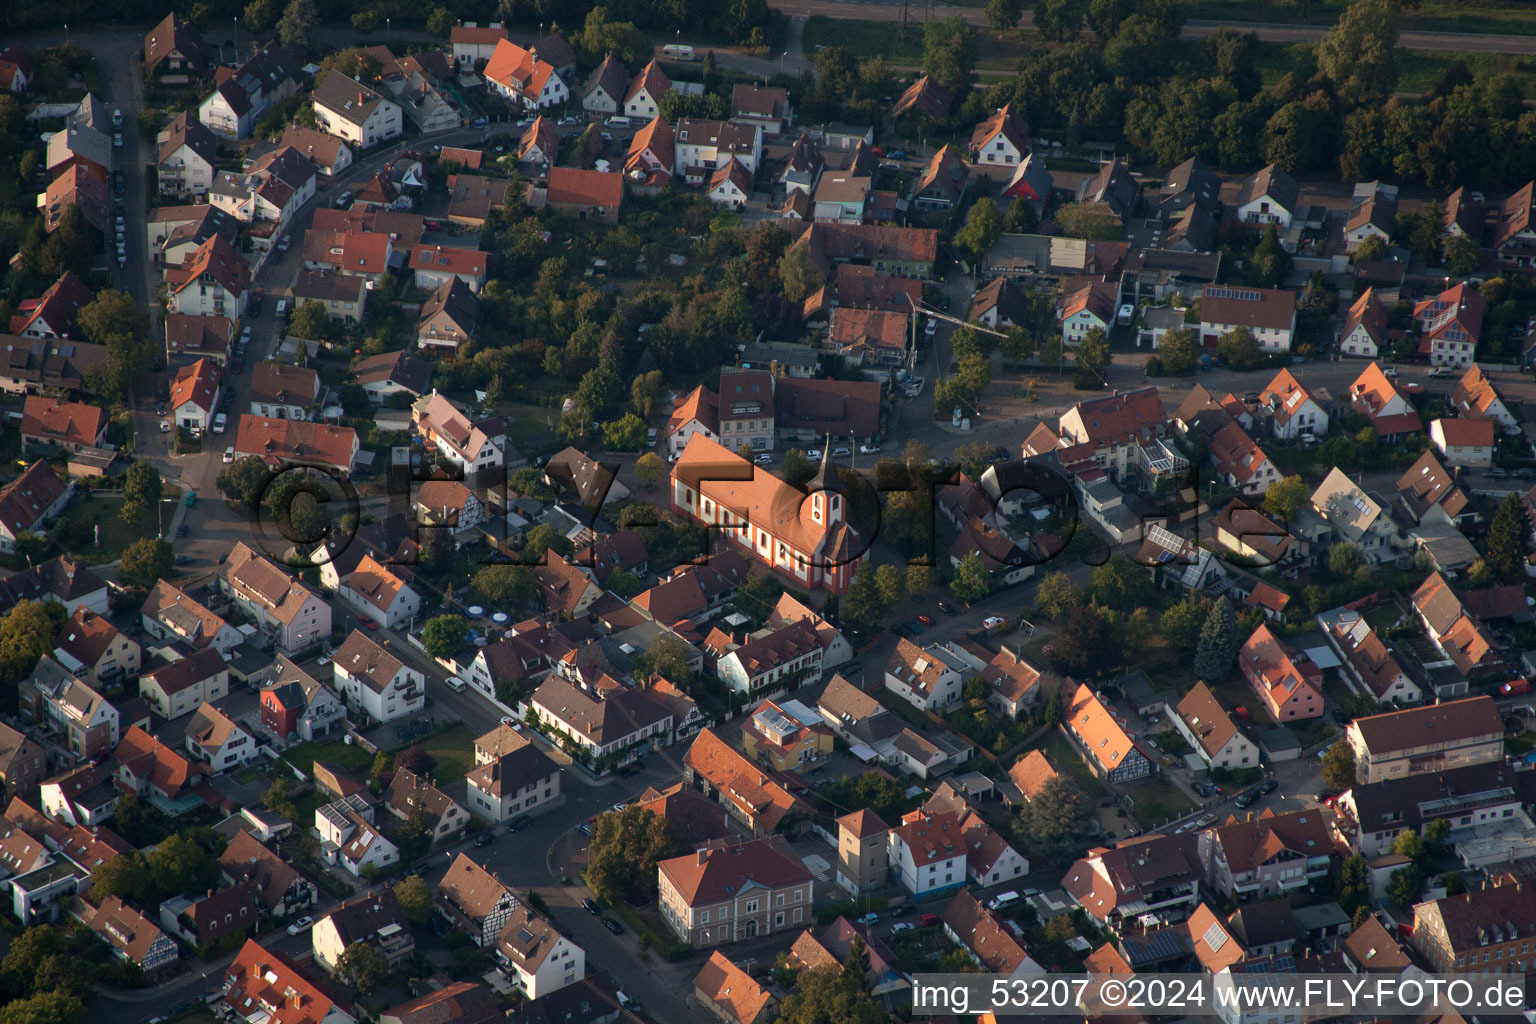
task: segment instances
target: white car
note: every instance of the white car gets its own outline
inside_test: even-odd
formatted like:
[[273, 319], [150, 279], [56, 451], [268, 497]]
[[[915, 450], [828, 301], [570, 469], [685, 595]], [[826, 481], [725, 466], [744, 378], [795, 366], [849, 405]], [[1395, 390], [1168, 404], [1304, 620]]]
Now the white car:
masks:
[[313, 926], [313, 919], [307, 915], [301, 917], [288, 926], [287, 932], [290, 935], [296, 936], [307, 930]]
[[627, 801], [621, 801], [613, 804], [612, 810], [616, 812], [621, 812], [626, 809], [629, 805]]
[[1135, 305], [1128, 303], [1120, 305], [1117, 316], [1117, 322], [1122, 325], [1128, 325], [1132, 323], [1135, 315]]
[[847, 447], [837, 447], [831, 453], [833, 458], [846, 457], [852, 454], [851, 449]]
[[761, 465], [768, 465], [772, 463], [774, 457], [769, 453], [764, 452], [754, 457], [754, 463]]
[[226, 448], [223, 454], [223, 462], [226, 464], [232, 464], [235, 460], [235, 448], [232, 446]]
[[881, 446], [874, 444], [864, 444], [859, 446], [859, 452], [862, 454], [875, 454], [881, 452]]
[[332, 660], [332, 654], [324, 654], [317, 659], [316, 665], [322, 667], [330, 664]]
[[159, 426], [160, 432], [170, 432], [171, 426], [168, 420], [161, 420]]
[[215, 433], [223, 433], [227, 427], [227, 414], [220, 412], [215, 415], [212, 424], [212, 431]]
[[898, 922], [891, 927], [891, 934], [899, 934], [908, 931], [914, 930], [915, 926], [909, 922]]
[[806, 458], [812, 461], [820, 461], [823, 457], [823, 452], [819, 449], [811, 449], [805, 452]]
[[938, 320], [931, 318], [926, 321], [924, 333], [928, 339], [932, 339], [936, 335]]

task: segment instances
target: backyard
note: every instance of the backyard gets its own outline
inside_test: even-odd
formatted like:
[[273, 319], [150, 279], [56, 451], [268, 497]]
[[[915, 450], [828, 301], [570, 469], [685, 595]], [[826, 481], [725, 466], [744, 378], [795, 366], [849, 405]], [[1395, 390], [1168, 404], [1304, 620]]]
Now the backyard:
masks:
[[50, 537], [58, 547], [87, 564], [110, 563], [120, 558], [124, 549], [135, 540], [163, 535], [167, 532], [181, 497], [180, 489], [167, 482], [159, 513], [151, 508], [131, 523], [124, 522], [120, 515], [122, 498], [109, 492], [84, 492], [64, 510], [50, 532]]

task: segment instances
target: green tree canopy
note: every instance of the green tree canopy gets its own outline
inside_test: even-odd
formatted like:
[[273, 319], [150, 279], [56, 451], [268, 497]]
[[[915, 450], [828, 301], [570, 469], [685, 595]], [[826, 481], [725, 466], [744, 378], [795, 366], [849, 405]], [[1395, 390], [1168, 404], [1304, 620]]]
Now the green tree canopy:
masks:
[[677, 844], [676, 836], [665, 819], [637, 805], [632, 805], [621, 811], [611, 811], [598, 817], [588, 844], [589, 860], [585, 880], [599, 898], [610, 905], [619, 905], [627, 901], [647, 901], [655, 898], [657, 889], [656, 863], [674, 854]]
[[368, 995], [389, 978], [390, 972], [388, 961], [382, 953], [369, 943], [359, 940], [348, 945], [336, 959], [334, 975], [347, 983], [359, 994]]
[[175, 559], [173, 547], [169, 542], [152, 537], [143, 537], [133, 542], [124, 550], [117, 572], [118, 580], [128, 586], [146, 588], [152, 587], [157, 580], [167, 578], [174, 571]]
[[1164, 334], [1157, 347], [1157, 357], [1161, 362], [1165, 373], [1172, 375], [1184, 374], [1194, 370], [1200, 353], [1200, 346], [1195, 330], [1187, 328], [1182, 328], [1169, 331]]
[[1099, 829], [1092, 802], [1087, 800], [1066, 777], [1058, 775], [1047, 780], [1033, 796], [1018, 807], [1015, 818], [1020, 835], [1025, 839], [1030, 854], [1052, 862], [1068, 862], [1076, 857]]
[[[968, 255], [968, 262], [975, 266], [996, 243], [1002, 232], [1003, 222], [1001, 213], [995, 201], [984, 195], [973, 203], [962, 228], [955, 234], [953, 242], [956, 247]], [[999, 2], [1016, 2], [1016, 0], [999, 0]]]
[[1209, 683], [1218, 683], [1232, 670], [1241, 640], [1232, 603], [1223, 595], [1213, 605], [1203, 626], [1192, 667], [1198, 678]]
[[1357, 0], [1348, 6], [1317, 49], [1318, 70], [1332, 80], [1340, 100], [1351, 105], [1381, 104], [1391, 96], [1397, 81], [1396, 50], [1398, 35], [1399, 5], [1389, 0]]
[[1325, 786], [1341, 792], [1352, 788], [1356, 781], [1356, 763], [1354, 753], [1346, 740], [1340, 740], [1331, 746], [1321, 762], [1322, 779]]
[[1285, 477], [1269, 485], [1266, 491], [1263, 506], [1264, 510], [1281, 517], [1287, 522], [1293, 521], [1303, 508], [1309, 503], [1311, 490], [1299, 476], [1294, 474]]
[[464, 645], [467, 639], [469, 624], [463, 617], [451, 614], [443, 614], [428, 620], [423, 627], [421, 635], [423, 648], [434, 657], [448, 657], [457, 653]]

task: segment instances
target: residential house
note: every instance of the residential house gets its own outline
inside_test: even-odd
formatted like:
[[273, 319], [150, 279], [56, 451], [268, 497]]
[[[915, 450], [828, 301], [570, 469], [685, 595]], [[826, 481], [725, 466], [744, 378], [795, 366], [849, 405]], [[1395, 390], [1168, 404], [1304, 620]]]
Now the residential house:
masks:
[[358, 81], [338, 72], [332, 72], [324, 77], [312, 92], [312, 104], [318, 129], [366, 150], [401, 135], [403, 131], [403, 113], [400, 105]]
[[[10, 333], [26, 338], [73, 338], [79, 335], [77, 319], [80, 310], [94, 299], [94, 292], [71, 271], [66, 270], [37, 300], [22, 300], [10, 322]], [[34, 357], [45, 357], [50, 349], [37, 350], [27, 345], [18, 346], [13, 343], [7, 347], [12, 352], [19, 350]], [[83, 346], [58, 346], [51, 351], [60, 358], [67, 359], [66, 350], [72, 347], [78, 350]], [[16, 356], [10, 356], [11, 367], [10, 379], [17, 379], [22, 368], [15, 365]], [[37, 368], [39, 377], [48, 369], [44, 365]], [[21, 390], [10, 386], [11, 391]]]
[[1488, 419], [1496, 423], [1504, 433], [1519, 433], [1519, 422], [1502, 399], [1496, 386], [1479, 365], [1473, 364], [1458, 381], [1450, 396], [1450, 404], [1460, 417]]
[[1159, 920], [1178, 920], [1196, 908], [1201, 884], [1208, 884], [1208, 870], [1195, 836], [1187, 834], [1164, 835], [1156, 833], [1123, 841], [1111, 849], [1095, 848], [1073, 864], [1061, 882], [1063, 888], [1094, 920], [1124, 935], [1145, 914], [1155, 915]]
[[264, 1024], [269, 1020], [277, 1024], [354, 1024], [355, 1018], [333, 1002], [332, 998], [301, 974], [284, 955], [268, 950], [253, 939], [248, 939], [224, 974], [223, 1003], [234, 1019], [247, 1024]]
[[207, 767], [209, 776], [245, 764], [258, 756], [255, 738], [238, 725], [235, 721], [206, 701], [198, 708], [186, 725], [184, 737], [185, 748], [195, 761]]
[[747, 756], [776, 771], [790, 771], [805, 768], [830, 754], [833, 747], [832, 732], [825, 727], [817, 713], [799, 711], [799, 702], [785, 702], [784, 707], [766, 699], [754, 709], [741, 726], [742, 747]]
[[1101, 163], [1099, 170], [1094, 176], [1084, 178], [1078, 187], [1076, 195], [1077, 203], [1093, 205], [1102, 209], [1119, 225], [1127, 224], [1134, 215], [1140, 192], [1140, 187], [1124, 163], [1117, 158], [1107, 163]]
[[205, 125], [187, 112], [182, 110], [158, 136], [158, 181], [161, 194], [188, 195], [206, 194], [213, 180], [217, 165], [217, 137]]
[[1335, 467], [1312, 494], [1311, 505], [1314, 511], [1328, 523], [1337, 539], [1358, 545], [1368, 562], [1378, 562], [1395, 557], [1399, 531], [1378, 501], [1363, 490], [1341, 470]]
[[377, 893], [366, 893], [344, 901], [315, 923], [310, 934], [315, 962], [334, 974], [343, 952], [356, 943], [365, 943], [383, 956], [392, 972], [402, 969], [416, 950], [410, 925], [392, 891], [382, 886]]
[[[50, 819], [72, 826], [78, 825], [90, 828], [113, 817], [121, 792], [115, 784], [115, 776], [109, 766], [88, 762], [43, 781], [40, 788], [40, 800], [43, 813]], [[110, 749], [102, 748], [97, 752], [110, 754]]]
[[1473, 503], [1470, 495], [1457, 477], [1451, 475], [1435, 457], [1433, 452], [1426, 451], [1399, 479], [1397, 489], [1399, 503], [1417, 524], [1444, 523], [1460, 527], [1476, 523], [1481, 517]]
[[415, 287], [433, 290], [456, 278], [468, 286], [471, 292], [478, 293], [487, 280], [489, 254], [471, 249], [426, 245], [412, 247], [407, 267], [413, 272]]
[[126, 963], [135, 965], [147, 975], [152, 976], [180, 959], [180, 949], [174, 939], [136, 909], [123, 902], [120, 897], [114, 895], [104, 898], [98, 907], [78, 897], [71, 905], [71, 913], [80, 920], [111, 948], [115, 956]]
[[753, 83], [733, 85], [730, 107], [730, 120], [738, 124], [760, 128], [765, 136], [777, 137], [787, 131], [794, 119], [787, 89], [780, 87], [766, 87]]
[[919, 708], [940, 711], [950, 710], [960, 699], [965, 666], [948, 651], [936, 645], [922, 648], [902, 637], [884, 668], [885, 685], [893, 693]]
[[936, 152], [915, 184], [912, 195], [913, 206], [922, 211], [940, 211], [952, 209], [961, 203], [969, 183], [970, 169], [964, 160], [959, 149], [951, 144], [947, 144]]
[[341, 702], [327, 686], [291, 661], [286, 655], [279, 654], [260, 695], [260, 725], [267, 734], [281, 741], [321, 742], [346, 727], [345, 710]]
[[1358, 693], [1379, 704], [1413, 704], [1422, 699], [1423, 690], [1407, 673], [1379, 635], [1359, 612], [1345, 609], [1336, 613], [1325, 613], [1318, 618], [1325, 624], [1325, 635], [1343, 662], [1346, 678]]
[[17, 43], [0, 52], [0, 88], [5, 88], [15, 94], [24, 94], [28, 89], [31, 80], [35, 74], [35, 64], [30, 53]]
[[38, 446], [48, 446], [68, 452], [76, 452], [85, 447], [99, 447], [105, 442], [107, 422], [105, 412], [97, 406], [69, 401], [63, 398], [28, 395], [24, 401], [20, 426], [23, 449]]
[[1065, 780], [1065, 776], [1058, 772], [1044, 753], [1038, 750], [1031, 750], [1022, 756], [1008, 771], [1008, 776], [1026, 802], [1032, 800], [1044, 790], [1046, 784], [1054, 780]]
[[1033, 154], [1026, 154], [1002, 189], [1001, 198], [1031, 203], [1039, 214], [1049, 200], [1054, 189], [1054, 181], [1043, 160]]
[[1536, 188], [1536, 183], [1529, 182], [1525, 186], [1513, 193], [1500, 205], [1493, 237], [1493, 247], [1502, 262], [1515, 267], [1525, 267], [1533, 264], [1533, 252], [1536, 248], [1536, 222], [1532, 219], [1533, 205], [1533, 192]]
[[766, 1024], [771, 1009], [777, 1001], [771, 993], [722, 953], [716, 949], [694, 979], [694, 999], [725, 1024]]
[[504, 38], [496, 42], [482, 74], [488, 86], [495, 92], [511, 102], [522, 104], [528, 111], [561, 105], [570, 98], [569, 86], [553, 65], [539, 58], [535, 52], [512, 43]]
[[1289, 353], [1296, 326], [1296, 293], [1286, 289], [1263, 289], [1222, 286], [1206, 286], [1202, 293], [1200, 305], [1200, 332], [1204, 346], [1215, 346], [1225, 333], [1244, 327], [1252, 333], [1263, 351], [1273, 353]]
[[1155, 770], [1153, 763], [1129, 734], [1123, 724], [1086, 684], [1078, 684], [1073, 690], [1071, 681], [1067, 680], [1062, 684], [1071, 695], [1065, 704], [1066, 714], [1064, 725], [1068, 734], [1076, 743], [1082, 756], [1094, 772], [1112, 782], [1127, 782], [1150, 776]]
[[335, 685], [349, 708], [363, 710], [376, 722], [386, 722], [418, 713], [424, 705], [424, 676], [363, 631], [355, 629], [335, 652], [333, 659]]
[[1319, 717], [1323, 714], [1322, 671], [1315, 663], [1298, 655], [1272, 632], [1267, 624], [1261, 624], [1239, 649], [1238, 664], [1240, 671], [1274, 720], [1281, 724], [1294, 720]]
[[980, 671], [980, 677], [988, 686], [987, 705], [995, 712], [1016, 720], [1021, 712], [1038, 704], [1042, 698], [1041, 691], [1042, 673], [1034, 664], [1020, 655], [1016, 649], [1005, 645]]
[[470, 812], [428, 779], [419, 776], [412, 770], [402, 767], [396, 769], [384, 798], [384, 804], [396, 818], [407, 821], [419, 813], [433, 842], [445, 841], [462, 835], [470, 820]]
[[1209, 768], [1221, 768], [1231, 771], [1257, 767], [1260, 761], [1259, 749], [1255, 743], [1243, 734], [1204, 681], [1198, 683], [1176, 705], [1170, 704], [1167, 708], [1169, 720]]
[[368, 393], [370, 403], [380, 406], [393, 396], [404, 393], [416, 399], [429, 391], [433, 369], [431, 364], [403, 352], [392, 352], [363, 358], [353, 368], [353, 380]]
[[495, 1024], [502, 1024], [506, 1013], [497, 1007], [498, 994], [482, 983], [454, 982], [383, 1011], [379, 1017], [380, 1024]]
[[150, 591], [141, 607], [141, 623], [146, 632], [157, 639], [174, 638], [196, 650], [210, 648], [227, 658], [233, 648], [244, 641], [244, 636], [239, 630], [173, 585], [161, 579]]
[[365, 553], [356, 569], [343, 578], [337, 592], [342, 601], [388, 628], [396, 629], [409, 625], [421, 610], [421, 597], [402, 574], [377, 560], [371, 553]]
[[979, 166], [1014, 166], [1023, 162], [1030, 156], [1030, 137], [1026, 120], [1010, 105], [1004, 105], [975, 127], [969, 145], [969, 154], [972, 163]]
[[747, 203], [751, 196], [753, 185], [753, 178], [740, 161], [733, 157], [714, 171], [706, 186], [706, 195], [717, 204], [739, 209]]
[[278, 145], [279, 150], [292, 149], [309, 159], [317, 172], [334, 180], [352, 166], [354, 158], [351, 148], [340, 138], [315, 129], [293, 124], [286, 127]]
[[535, 1000], [582, 981], [586, 974], [586, 951], [555, 928], [550, 919], [540, 914], [527, 904], [518, 903], [512, 910], [495, 944], [496, 957], [509, 970], [508, 977], [528, 1000]]
[[16, 797], [31, 798], [46, 776], [47, 760], [47, 751], [40, 745], [21, 732], [0, 722], [0, 796], [7, 802]]
[[624, 172], [634, 183], [651, 188], [658, 188], [670, 181], [676, 172], [676, 135], [671, 124], [657, 116], [632, 137], [624, 165]]
[[544, 201], [550, 209], [575, 214], [578, 219], [598, 221], [611, 225], [618, 223], [624, 190], [624, 179], [620, 173], [564, 167], [551, 167], [549, 172]]
[[[671, 478], [672, 510], [696, 521], [723, 528], [726, 537], [750, 551], [754, 558], [806, 588], [824, 588], [836, 594], [845, 591], [864, 555], [857, 532], [844, 521], [843, 496], [826, 460], [809, 484], [809, 502], [803, 492], [701, 434], [693, 434], [674, 466]], [[783, 509], [796, 510], [786, 516]]]
[[[78, 208], [88, 225], [100, 231], [105, 239], [111, 235], [112, 222], [107, 194], [107, 183], [91, 171], [87, 165], [75, 164], [49, 182], [45, 191], [37, 195], [37, 204], [43, 215], [45, 229], [51, 234], [59, 227], [66, 212], [72, 208]], [[3, 72], [3, 60], [0, 60], [0, 72]]]
[[758, 938], [802, 926], [811, 916], [815, 880], [781, 838], [772, 838], [701, 850], [658, 862], [659, 905], [663, 919], [678, 937], [696, 948], [707, 948], [741, 940]]
[[1025, 978], [1045, 975], [1045, 969], [1032, 958], [1019, 938], [994, 912], [987, 910], [970, 891], [962, 891], [955, 894], [939, 915], [945, 935], [962, 947], [981, 970], [995, 977], [1016, 983]]
[[529, 164], [536, 175], [542, 175], [546, 169], [557, 161], [559, 155], [560, 137], [552, 121], [541, 114], [523, 133], [519, 142], [517, 153], [517, 161]]
[[910, 85], [891, 108], [890, 116], [893, 121], [910, 112], [913, 116], [932, 121], [940, 121], [947, 117], [953, 102], [953, 95], [939, 83], [928, 75], [923, 75]]
[[147, 74], [162, 75], [167, 72], [197, 75], [205, 74], [214, 64], [210, 49], [197, 31], [181, 16], [171, 12], [158, 25], [144, 36], [143, 70]]
[[672, 83], [657, 61], [652, 59], [630, 83], [624, 95], [623, 104], [623, 114], [637, 121], [649, 121], [659, 116], [660, 99], [672, 89]]
[[1444, 457], [1447, 463], [1454, 467], [1486, 468], [1492, 465], [1495, 438], [1494, 421], [1490, 419], [1441, 418], [1431, 421], [1428, 432], [1431, 443]]
[[1358, 777], [1363, 784], [1399, 777], [1446, 771], [1468, 765], [1501, 761], [1503, 754], [1503, 727], [1498, 708], [1490, 697], [1480, 696], [1353, 719], [1346, 729], [1346, 737], [1355, 756]]
[[534, 581], [546, 609], [566, 619], [573, 619], [584, 614], [604, 593], [591, 570], [573, 565], [553, 551], [547, 551], [542, 562], [533, 569]]
[[399, 848], [375, 827], [373, 805], [359, 793], [317, 808], [315, 815], [315, 826], [321, 838], [321, 854], [326, 863], [340, 866], [359, 878], [370, 864], [379, 871], [399, 861]]
[[882, 380], [888, 379], [892, 371], [904, 365], [908, 356], [912, 319], [911, 313], [839, 305], [833, 309], [827, 339], [828, 346], [848, 364], [862, 367], [866, 374]]
[[1210, 885], [1230, 898], [1247, 900], [1278, 897], [1316, 883], [1328, 874], [1334, 849], [1327, 821], [1328, 812], [1321, 807], [1277, 814], [1269, 808], [1243, 821], [1232, 821], [1199, 833], [1200, 854], [1208, 866]]
[[18, 699], [22, 712], [27, 719], [63, 734], [62, 743], [70, 752], [83, 759], [91, 759], [116, 746], [120, 739], [120, 719], [118, 710], [96, 690], [74, 676], [53, 658], [44, 656], [21, 687]]
[[1387, 312], [1385, 306], [1372, 288], [1368, 287], [1351, 303], [1338, 343], [1339, 351], [1346, 355], [1376, 360], [1388, 343]]
[[588, 79], [583, 91], [581, 106], [587, 112], [604, 116], [618, 114], [623, 105], [630, 80], [630, 75], [616, 57], [609, 53]]
[[1329, 415], [1315, 396], [1287, 369], [1281, 369], [1260, 394], [1260, 404], [1270, 410], [1272, 431], [1276, 437], [1291, 441], [1307, 433], [1320, 437], [1328, 433]]
[[417, 347], [455, 351], [464, 343], [473, 340], [478, 324], [478, 298], [465, 282], [456, 275], [438, 287], [422, 306], [417, 328]]
[[241, 414], [234, 444], [237, 457], [256, 456], [273, 468], [294, 465], [313, 466], [332, 469], [343, 475], [349, 474], [360, 449], [357, 435], [351, 428], [292, 419], [265, 417]]
[[1059, 417], [1057, 428], [1059, 435], [1058, 444], [1090, 446], [1083, 449], [1095, 466], [1104, 470], [1112, 481], [1128, 481], [1134, 472], [1147, 470], [1142, 455], [1144, 450], [1157, 444], [1159, 438], [1167, 433], [1167, 417], [1155, 386], [1078, 403]]
[[504, 208], [507, 201], [509, 185], [508, 180], [461, 173], [447, 176], [447, 186], [449, 193], [448, 220], [452, 223], [474, 228], [482, 228], [493, 211]]
[[530, 744], [473, 768], [467, 776], [468, 800], [471, 811], [495, 823], [542, 812], [555, 804], [560, 796], [560, 767], [538, 748]]
[[825, 167], [825, 161], [809, 134], [802, 132], [791, 146], [779, 179], [788, 194], [798, 192], [808, 195], [814, 194]]
[[1433, 643], [1463, 677], [1485, 678], [1509, 671], [1499, 649], [1476, 614], [1470, 611], [1438, 571], [1430, 574], [1412, 596], [1412, 604]]
[[314, 883], [298, 872], [292, 865], [270, 850], [248, 832], [241, 829], [233, 835], [219, 859], [222, 875], [229, 885], [251, 883], [256, 889], [259, 905], [269, 917], [284, 918], [314, 905], [317, 899], [317, 889]]
[[1027, 296], [1010, 278], [999, 276], [978, 290], [973, 297], [967, 319], [992, 328], [1003, 329], [1027, 323], [1030, 315]]
[[748, 126], [729, 122], [683, 117], [676, 126], [676, 151], [678, 168], [688, 179], [701, 182], [708, 178], [711, 172], [734, 157], [751, 174], [755, 176], [761, 163], [763, 131], [756, 125]]
[[1279, 470], [1253, 439], [1235, 422], [1229, 420], [1210, 437], [1209, 451], [1213, 466], [1222, 481], [1245, 495], [1263, 495], [1271, 485], [1281, 478]]
[[176, 369], [205, 358], [223, 367], [228, 361], [234, 336], [234, 322], [225, 317], [192, 316], [181, 314], [168, 314], [165, 318], [166, 348], [171, 366]]
[[312, 303], [320, 303], [329, 318], [346, 326], [354, 325], [363, 318], [369, 292], [368, 281], [362, 277], [325, 271], [300, 270], [291, 291], [295, 308]]
[[288, 51], [274, 42], [265, 45], [244, 64], [232, 71], [221, 69], [215, 75], [215, 90], [198, 106], [198, 119], [215, 134], [231, 139], [243, 139], [250, 135], [255, 126], [272, 106], [283, 102], [297, 93], [305, 77], [300, 65]]
[[548, 728], [587, 752], [592, 761], [611, 756], [620, 764], [635, 759], [667, 742], [672, 726], [672, 714], [642, 689], [621, 689], [602, 699], [591, 696], [559, 676], [551, 675], [544, 680], [528, 699], [530, 708]]
[[231, 941], [240, 936], [247, 936], [255, 930], [261, 918], [254, 885], [243, 883], [231, 887], [209, 890], [201, 897], [174, 896], [160, 905], [158, 918], [161, 926], [179, 937], [191, 946], [206, 949], [217, 943]]
[[1282, 231], [1288, 228], [1293, 218], [1301, 210], [1298, 201], [1300, 189], [1295, 180], [1274, 165], [1270, 165], [1244, 180], [1234, 204], [1238, 219], [1246, 224], [1267, 225], [1272, 224]]
[[1115, 319], [1115, 306], [1118, 296], [1118, 288], [1111, 284], [1096, 282], [1078, 288], [1064, 297], [1063, 304], [1058, 311], [1057, 318], [1061, 325], [1063, 343], [1074, 347], [1080, 344], [1089, 331], [1095, 329], [1108, 333]]
[[1465, 283], [1461, 283], [1414, 304], [1413, 319], [1420, 331], [1419, 354], [1428, 356], [1432, 366], [1465, 369], [1472, 365], [1486, 312], [1486, 302], [1482, 294]]
[[251, 268], [241, 255], [220, 235], [214, 234], [185, 258], [180, 267], [168, 267], [165, 272], [165, 280], [168, 287], [168, 307], [171, 312], [205, 316], [226, 316], [232, 320], [244, 317], [251, 284]]
[[218, 398], [222, 371], [218, 365], [207, 359], [200, 359], [191, 364], [180, 368], [172, 382], [169, 405], [173, 424], [195, 435], [210, 428], [218, 406]]
[[756, 696], [768, 690], [782, 691], [796, 689], [804, 681], [816, 682], [820, 678], [823, 647], [814, 627], [810, 623], [801, 621], [762, 631], [739, 645], [729, 644], [729, 639], [717, 629], [705, 642], [717, 655], [715, 670], [720, 680], [733, 692], [745, 696]]
[[435, 890], [436, 910], [458, 929], [465, 932], [479, 947], [490, 948], [494, 946], [520, 902], [516, 895], [500, 881], [498, 877], [460, 851]]
[[331, 608], [317, 591], [290, 575], [268, 558], [241, 541], [231, 551], [220, 586], [256, 623], [275, 643], [278, 649], [289, 654], [311, 647], [331, 635]]
[[848, 640], [830, 623], [789, 594], [784, 593], [768, 616], [767, 625], [776, 627], [795, 622], [806, 622], [813, 628], [822, 647], [821, 669], [825, 670], [837, 667], [853, 657], [853, 649]]
[[179, 755], [171, 748], [136, 725], [126, 731], [111, 755], [118, 766], [117, 782], [121, 788], [138, 796], [172, 816], [203, 806], [202, 799], [195, 791], [204, 780], [205, 774], [201, 768]]
[[889, 869], [888, 834], [891, 828], [869, 809], [858, 809], [837, 818], [838, 839], [837, 882], [844, 890], [852, 894], [859, 894], [885, 885]]
[[757, 835], [766, 835], [781, 831], [810, 814], [809, 804], [729, 745], [711, 729], [706, 728], [699, 733], [684, 758], [685, 777], [702, 787], [704, 792], [726, 806], [728, 811]]
[[508, 38], [507, 30], [501, 22], [493, 22], [483, 27], [474, 22], [461, 22], [450, 29], [450, 42], [456, 67], [462, 73], [472, 72], [478, 63], [488, 61], [500, 42]]
[[1354, 252], [1369, 238], [1375, 238], [1384, 244], [1390, 244], [1396, 223], [1399, 188], [1376, 181], [1356, 185], [1344, 229], [1344, 238], [1347, 251]]
[[209, 646], [144, 672], [139, 681], [139, 694], [161, 718], [173, 720], [198, 709], [206, 703], [224, 698], [229, 692], [229, 664], [219, 650]]
[[43, 535], [47, 533], [48, 523], [68, 505], [74, 494], [74, 484], [65, 482], [48, 463], [39, 459], [30, 465], [0, 490], [0, 552], [14, 552], [17, 540], [24, 534]]
[[1495, 874], [1487, 885], [1479, 889], [1420, 903], [1414, 906], [1411, 942], [1436, 973], [1451, 974], [1525, 973], [1529, 966], [1533, 914], [1536, 910], [1536, 894], [1513, 874]]
[[1351, 786], [1338, 800], [1336, 829], [1354, 851], [1371, 858], [1388, 855], [1399, 834], [1408, 831], [1423, 835], [1436, 820], [1446, 823], [1457, 836], [1471, 838], [1479, 831], [1524, 824], [1529, 815], [1525, 808], [1531, 798], [1530, 780], [1509, 764], [1496, 760], [1428, 773], [1420, 773]]

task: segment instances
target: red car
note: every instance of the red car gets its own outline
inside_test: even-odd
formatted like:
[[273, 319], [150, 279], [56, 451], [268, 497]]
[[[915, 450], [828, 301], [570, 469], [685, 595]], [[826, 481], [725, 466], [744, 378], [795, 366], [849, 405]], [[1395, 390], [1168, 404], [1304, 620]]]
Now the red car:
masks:
[[924, 614], [918, 614], [917, 619], [926, 626], [932, 626], [933, 622], [932, 618]]
[[378, 623], [370, 618], [364, 617], [359, 617], [359, 625], [364, 629], [371, 632], [378, 630]]

